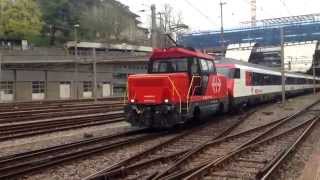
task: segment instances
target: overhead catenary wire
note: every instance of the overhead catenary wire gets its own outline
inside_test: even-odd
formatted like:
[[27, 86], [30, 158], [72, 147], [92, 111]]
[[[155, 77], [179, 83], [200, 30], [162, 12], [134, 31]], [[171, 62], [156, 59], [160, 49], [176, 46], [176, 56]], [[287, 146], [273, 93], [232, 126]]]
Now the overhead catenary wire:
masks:
[[292, 14], [287, 5], [285, 1], [283, 0], [279, 0], [286, 9], [289, 15], [291, 16]]
[[196, 11], [202, 16], [209, 22], [211, 23], [218, 24], [216, 22], [203, 12], [198, 8], [196, 7], [198, 6], [196, 6], [188, 0], [184, 0], [188, 5]]

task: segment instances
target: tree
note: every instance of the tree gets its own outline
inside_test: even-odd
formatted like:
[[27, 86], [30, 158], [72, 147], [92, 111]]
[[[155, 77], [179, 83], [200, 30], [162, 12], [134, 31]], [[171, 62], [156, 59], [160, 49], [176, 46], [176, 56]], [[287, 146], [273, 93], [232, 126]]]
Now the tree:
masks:
[[70, 23], [69, 21], [70, 17], [69, 10], [69, 0], [38, 0], [39, 5], [41, 9], [43, 15], [43, 19], [45, 23], [45, 32], [49, 34], [50, 34], [50, 45], [54, 45], [56, 40], [56, 34], [58, 30], [63, 31], [61, 32], [69, 31], [69, 27]]
[[37, 4], [34, 0], [15, 0], [17, 1], [9, 0], [0, 0], [0, 8], [1, 12], [0, 17], [0, 35], [1, 35], [7, 38], [13, 38], [30, 39], [31, 37], [39, 34], [42, 28], [41, 13]]
[[171, 5], [167, 4], [165, 4], [164, 7], [162, 15], [163, 15], [163, 21], [164, 21], [161, 28], [165, 31], [163, 32], [171, 32], [173, 27], [183, 24], [183, 21], [181, 12], [176, 13]]
[[177, 13], [175, 12], [173, 7], [171, 5], [167, 4], [165, 4], [163, 9], [161, 13], [160, 24], [160, 34], [159, 38], [160, 46], [163, 47], [173, 46], [171, 39], [169, 39], [167, 35], [170, 35], [174, 40], [175, 38], [173, 37], [177, 35], [182, 32], [181, 31], [187, 29], [185, 28], [189, 28], [183, 22], [182, 16], [181, 12]]
[[121, 40], [121, 34], [129, 25], [129, 19], [128, 21], [129, 16], [125, 14], [122, 8], [123, 8], [109, 2], [108, 1], [104, 2], [99, 1], [96, 5], [90, 6], [86, 6], [86, 10], [83, 10], [79, 20], [81, 25], [82, 29], [87, 32], [87, 38], [92, 39], [100, 38], [99, 39], [108, 41], [113, 38], [117, 40]]

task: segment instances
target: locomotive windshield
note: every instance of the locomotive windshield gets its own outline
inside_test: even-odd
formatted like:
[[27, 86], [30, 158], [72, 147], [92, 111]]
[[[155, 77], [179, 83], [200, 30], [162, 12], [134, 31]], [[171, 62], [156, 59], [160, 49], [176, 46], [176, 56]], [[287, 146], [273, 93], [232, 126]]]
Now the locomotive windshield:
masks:
[[188, 72], [188, 60], [189, 59], [185, 58], [177, 59], [168, 59], [158, 60], [152, 61], [149, 67], [149, 73], [167, 73], [184, 72]]

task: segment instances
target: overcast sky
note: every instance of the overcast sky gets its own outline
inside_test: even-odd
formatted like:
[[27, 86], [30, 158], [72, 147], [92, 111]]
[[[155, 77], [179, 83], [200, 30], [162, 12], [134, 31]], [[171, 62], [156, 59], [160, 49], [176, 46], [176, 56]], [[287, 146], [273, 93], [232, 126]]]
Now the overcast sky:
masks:
[[[220, 28], [220, 11], [219, 0], [117, 0], [129, 6], [131, 10], [141, 16], [140, 20], [144, 22], [144, 27], [149, 27], [150, 19], [150, 5], [154, 3], [157, 7], [158, 12], [163, 9], [163, 5], [167, 3], [171, 5], [176, 12], [181, 12], [184, 21], [193, 31], [204, 30], [216, 30]], [[298, 15], [316, 13], [320, 13], [320, 0], [257, 0], [257, 19], [274, 18], [278, 17]], [[227, 3], [224, 7], [224, 23], [226, 28], [239, 27], [241, 22], [248, 21], [250, 20], [250, 0], [223, 0]], [[138, 12], [141, 10], [145, 10], [149, 10], [145, 12]]]

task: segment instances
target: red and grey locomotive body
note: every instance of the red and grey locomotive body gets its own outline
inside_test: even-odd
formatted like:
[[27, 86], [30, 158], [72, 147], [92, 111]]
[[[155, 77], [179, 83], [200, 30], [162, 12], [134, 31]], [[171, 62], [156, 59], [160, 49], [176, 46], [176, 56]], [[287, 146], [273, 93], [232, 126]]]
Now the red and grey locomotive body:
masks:
[[155, 49], [150, 59], [148, 67], [148, 74], [129, 75], [128, 80], [128, 104], [125, 109], [126, 116], [127, 121], [134, 126], [161, 128], [169, 128], [192, 119], [197, 119], [201, 116], [210, 114], [219, 111], [227, 111], [228, 105], [228, 99], [226, 79], [224, 75], [217, 75], [213, 57], [203, 53], [191, 49], [177, 48], [159, 49]]

